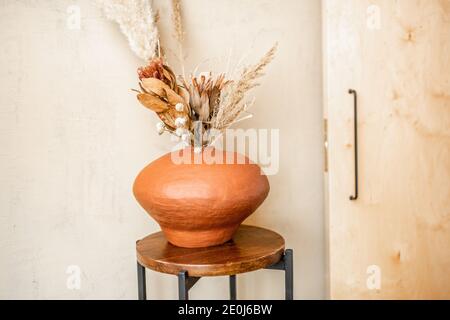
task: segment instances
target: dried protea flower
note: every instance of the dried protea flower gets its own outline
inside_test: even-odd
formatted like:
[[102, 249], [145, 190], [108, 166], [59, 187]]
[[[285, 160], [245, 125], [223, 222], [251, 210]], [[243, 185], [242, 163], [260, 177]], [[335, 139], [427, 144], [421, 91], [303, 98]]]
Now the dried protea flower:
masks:
[[172, 70], [168, 66], [163, 64], [163, 60], [160, 58], [156, 58], [151, 60], [147, 66], [138, 68], [138, 75], [140, 80], [147, 78], [154, 78], [160, 80], [169, 86], [173, 90], [177, 91], [176, 77]]
[[219, 75], [215, 80], [210, 73], [207, 74], [202, 74], [198, 77], [192, 76], [189, 84], [183, 78], [183, 86], [187, 89], [189, 96], [189, 104], [193, 112], [193, 118], [203, 122], [207, 122], [215, 112], [219, 103], [221, 91], [228, 82], [224, 80], [224, 74]]
[[189, 130], [191, 122], [190, 119], [191, 110], [189, 106], [189, 96], [186, 90], [178, 86], [174, 75], [168, 66], [164, 65], [161, 59], [157, 58], [150, 61], [149, 65], [138, 70], [140, 82], [139, 83], [141, 90], [137, 96], [141, 104], [155, 112], [164, 123], [166, 130], [174, 133], [177, 129], [184, 130]]

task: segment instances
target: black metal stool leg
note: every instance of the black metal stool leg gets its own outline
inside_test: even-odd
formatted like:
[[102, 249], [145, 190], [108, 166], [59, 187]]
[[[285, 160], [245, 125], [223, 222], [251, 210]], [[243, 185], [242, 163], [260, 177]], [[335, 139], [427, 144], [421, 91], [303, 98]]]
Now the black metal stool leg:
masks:
[[188, 291], [189, 291], [186, 285], [187, 283], [187, 272], [185, 271], [183, 271], [178, 274], [178, 284], [179, 300], [188, 300]]
[[236, 288], [236, 275], [230, 275], [229, 277], [230, 295], [230, 300], [235, 300], [237, 299]]
[[191, 288], [195, 285], [200, 278], [201, 277], [191, 277], [189, 276], [187, 271], [180, 271], [178, 275], [178, 284], [179, 296], [179, 300], [189, 300], [188, 293]]
[[270, 266], [266, 267], [266, 269], [280, 270], [285, 272], [285, 300], [293, 300], [293, 249], [286, 249], [283, 255], [280, 260], [276, 263]]
[[138, 261], [137, 263], [137, 267], [138, 287], [138, 299], [141, 300], [146, 300], [146, 273], [144, 265], [143, 267]]
[[293, 250], [288, 248], [285, 252], [284, 256], [285, 274], [285, 299], [288, 300], [293, 300]]

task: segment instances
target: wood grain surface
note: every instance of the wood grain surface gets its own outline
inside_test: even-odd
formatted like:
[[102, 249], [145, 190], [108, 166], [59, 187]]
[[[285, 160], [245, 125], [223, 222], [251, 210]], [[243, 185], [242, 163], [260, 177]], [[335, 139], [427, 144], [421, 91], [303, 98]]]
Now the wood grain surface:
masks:
[[222, 245], [204, 248], [183, 248], [174, 246], [167, 241], [162, 232], [154, 233], [136, 242], [136, 248], [137, 258], [140, 264], [148, 268], [159, 272], [171, 274], [177, 274], [181, 271], [187, 271], [190, 276], [217, 276], [237, 274], [252, 271], [266, 267], [279, 261], [284, 251], [285, 243], [283, 237], [272, 231], [262, 228], [242, 225], [231, 240]]
[[[419, 0], [352, 0], [338, 1], [328, 0], [324, 3], [325, 39], [325, 106], [328, 117], [329, 174], [328, 195], [330, 297], [334, 299], [450, 299], [450, 39], [450, 0]], [[350, 88], [358, 91], [358, 138], [360, 198], [356, 201], [348, 201], [354, 190], [353, 97], [347, 93]]]

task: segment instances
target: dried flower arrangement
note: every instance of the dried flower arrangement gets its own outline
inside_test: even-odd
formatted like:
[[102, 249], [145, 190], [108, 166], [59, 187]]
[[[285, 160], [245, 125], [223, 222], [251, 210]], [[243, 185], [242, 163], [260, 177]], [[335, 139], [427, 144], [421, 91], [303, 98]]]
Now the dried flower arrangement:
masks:
[[[237, 79], [227, 79], [225, 74], [213, 76], [211, 72], [187, 77], [184, 75], [183, 48], [184, 33], [181, 16], [181, 6], [179, 0], [172, 0], [172, 21], [175, 31], [174, 35], [179, 47], [179, 57], [182, 67], [182, 75], [177, 77], [170, 67], [165, 63], [156, 26], [156, 17], [151, 8], [148, 0], [102, 0], [105, 12], [108, 18], [117, 22], [120, 26], [122, 32], [127, 36], [130, 46], [137, 56], [148, 62], [147, 65], [138, 69], [139, 85], [140, 90], [136, 90], [137, 98], [142, 105], [155, 112], [161, 121], [157, 123], [157, 130], [159, 134], [168, 132], [178, 137], [186, 143], [200, 148], [214, 143], [215, 137], [238, 121], [248, 118], [245, 114], [251, 104], [244, 101], [246, 94], [258, 84], [257, 80], [263, 75], [263, 69], [273, 60], [276, 50], [276, 44], [254, 65], [245, 68]], [[213, 132], [214, 134], [204, 134]]]
[[[188, 146], [193, 146], [193, 151], [202, 157], [194, 157], [196, 166], [190, 165], [191, 147], [184, 148], [179, 152], [170, 152], [147, 165], [137, 176], [133, 185], [133, 192], [137, 200], [148, 213], [152, 217], [159, 223], [166, 238], [172, 245], [188, 248], [208, 247], [223, 244], [231, 239], [243, 221], [259, 207], [269, 193], [269, 182], [259, 166], [244, 156], [232, 151], [217, 150], [213, 147], [214, 155], [203, 148], [213, 146], [222, 133], [233, 124], [249, 117], [247, 110], [249, 106], [245, 99], [247, 92], [257, 85], [264, 69], [275, 56], [276, 46], [269, 50], [258, 63], [244, 69], [238, 77], [230, 78], [223, 73], [213, 76], [212, 72], [200, 73], [193, 72], [188, 78], [185, 74], [183, 49], [184, 33], [182, 21], [180, 0], [172, 0], [172, 22], [175, 31], [174, 36], [178, 46], [175, 54], [182, 68], [181, 74], [178, 78], [168, 64], [161, 45], [156, 24], [159, 15], [154, 13], [147, 0], [97, 0], [102, 2], [107, 17], [119, 23], [121, 30], [127, 37], [130, 45], [136, 55], [145, 61], [146, 65], [138, 69], [139, 87], [136, 91], [139, 102], [147, 108], [155, 112], [160, 120], [156, 127], [160, 134], [168, 132]], [[224, 165], [217, 161], [216, 155], [220, 155], [233, 159], [245, 159], [238, 165]], [[179, 163], [172, 158], [174, 154], [188, 155], [188, 161]], [[195, 161], [201, 158], [209, 161]]]

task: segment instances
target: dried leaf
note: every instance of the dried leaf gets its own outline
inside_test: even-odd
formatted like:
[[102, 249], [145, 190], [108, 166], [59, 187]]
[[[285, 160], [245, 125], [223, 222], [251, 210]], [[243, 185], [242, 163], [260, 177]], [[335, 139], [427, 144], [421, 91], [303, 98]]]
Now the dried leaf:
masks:
[[165, 91], [164, 90], [165, 88], [169, 88], [169, 86], [162, 81], [158, 79], [154, 78], [143, 78], [140, 83], [142, 88], [148, 93], [153, 93], [156, 95], [161, 96], [165, 95]]
[[179, 95], [174, 91], [166, 84], [160, 80], [153, 78], [146, 78], [141, 80], [141, 84], [144, 89], [149, 93], [153, 93], [163, 99], [167, 100], [170, 105], [174, 106], [178, 103], [186, 104], [184, 98]]
[[200, 91], [203, 91], [204, 89], [206, 79], [204, 75], [201, 75], [200, 82], [199, 87], [200, 85]]
[[224, 74], [220, 74], [217, 78], [215, 84], [216, 87], [220, 88], [221, 84], [222, 83], [224, 78]]
[[201, 110], [199, 114], [199, 117], [200, 121], [207, 121], [209, 117], [209, 109], [210, 111], [209, 104], [209, 98], [205, 90], [202, 94], [201, 97]]
[[170, 82], [171, 86], [170, 86], [172, 90], [175, 90], [177, 86], [176, 81], [176, 77], [172, 70], [167, 66], [165, 64], [163, 67], [163, 73], [164, 77], [170, 80]]
[[173, 106], [174, 106], [179, 103], [180, 103], [184, 104], [185, 102], [183, 98], [174, 91], [171, 89], [167, 87], [168, 88], [164, 88], [165, 93], [167, 97], [168, 102]]
[[201, 102], [200, 95], [198, 91], [192, 84], [190, 87], [190, 105], [198, 115], [201, 111]]
[[184, 87], [179, 86], [178, 89], [178, 94], [183, 98], [186, 105], [189, 105], [189, 99], [190, 95], [187, 89]]
[[163, 112], [169, 109], [169, 107], [167, 103], [161, 100], [161, 99], [150, 94], [145, 93], [141, 93], [137, 95], [137, 97], [140, 103], [146, 107], [157, 113]]
[[172, 131], [176, 130], [175, 122], [175, 118], [171, 113], [167, 112], [163, 113], [157, 113], [157, 114], [159, 117], [165, 124], [168, 129]]

